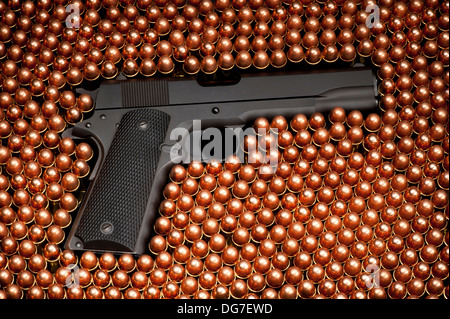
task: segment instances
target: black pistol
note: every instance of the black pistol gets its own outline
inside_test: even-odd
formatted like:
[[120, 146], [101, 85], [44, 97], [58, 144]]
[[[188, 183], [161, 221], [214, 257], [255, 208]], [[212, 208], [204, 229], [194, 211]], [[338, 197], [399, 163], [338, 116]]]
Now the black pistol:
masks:
[[[326, 112], [338, 106], [348, 110], [371, 110], [377, 107], [377, 93], [376, 80], [370, 69], [356, 66], [348, 69], [312, 71], [295, 73], [267, 74], [262, 73], [242, 75], [238, 80], [231, 83], [200, 83], [194, 78], [176, 78], [141, 80], [117, 80], [103, 82], [99, 88], [91, 93], [95, 98], [95, 111], [91, 118], [77, 124], [71, 129], [64, 132], [64, 136], [75, 138], [89, 139], [96, 145], [98, 157], [89, 177], [90, 183], [65, 245], [66, 249], [119, 253], [142, 254], [146, 251], [161, 200], [163, 187], [166, 183], [169, 170], [176, 163], [192, 160], [192, 152], [184, 152], [175, 146], [188, 147], [182, 142], [187, 140], [187, 136], [179, 136], [175, 141], [173, 132], [182, 128], [189, 135], [209, 127], [222, 128], [228, 126], [243, 127], [261, 115], [268, 118], [281, 114], [287, 118], [302, 113], [308, 116], [316, 112]], [[201, 121], [201, 127], [194, 125], [195, 121]]]

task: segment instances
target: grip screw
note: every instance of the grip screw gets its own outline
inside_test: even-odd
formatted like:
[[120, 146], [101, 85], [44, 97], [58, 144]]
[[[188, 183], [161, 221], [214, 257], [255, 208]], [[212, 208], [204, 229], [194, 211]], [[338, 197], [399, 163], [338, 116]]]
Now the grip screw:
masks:
[[101, 233], [107, 235], [107, 234], [111, 234], [112, 233], [114, 228], [112, 224], [109, 222], [104, 222], [100, 227], [100, 229]]
[[148, 129], [149, 128], [149, 124], [148, 121], [144, 120], [142, 120], [138, 122], [138, 127], [139, 129], [144, 131]]

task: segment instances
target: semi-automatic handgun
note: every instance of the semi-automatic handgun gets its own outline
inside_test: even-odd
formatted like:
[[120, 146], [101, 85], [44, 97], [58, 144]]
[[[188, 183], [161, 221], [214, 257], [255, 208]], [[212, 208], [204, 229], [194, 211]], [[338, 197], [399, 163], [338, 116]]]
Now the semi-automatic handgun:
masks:
[[[375, 77], [370, 69], [363, 67], [353, 67], [345, 69], [273, 74], [247, 74], [228, 82], [200, 82], [193, 78], [167, 78], [147, 80], [116, 80], [103, 82], [97, 90], [89, 92], [95, 99], [95, 110], [92, 116], [63, 133], [66, 137], [89, 139], [97, 149], [98, 158], [89, 176], [90, 183], [66, 242], [66, 248], [76, 250], [87, 250], [102, 252], [141, 254], [145, 252], [162, 197], [162, 189], [167, 181], [170, 168], [177, 162], [185, 162], [191, 159], [179, 157], [180, 149], [173, 148], [175, 144], [186, 147], [187, 136], [181, 136], [175, 141], [172, 132], [183, 127], [189, 136], [210, 127], [224, 128], [228, 126], [243, 127], [259, 116], [269, 117], [281, 114], [287, 118], [299, 113], [310, 115], [316, 112], [326, 112], [338, 106], [348, 110], [358, 109], [362, 111], [375, 109], [377, 105], [377, 90]], [[201, 126], [194, 125], [201, 120]]]

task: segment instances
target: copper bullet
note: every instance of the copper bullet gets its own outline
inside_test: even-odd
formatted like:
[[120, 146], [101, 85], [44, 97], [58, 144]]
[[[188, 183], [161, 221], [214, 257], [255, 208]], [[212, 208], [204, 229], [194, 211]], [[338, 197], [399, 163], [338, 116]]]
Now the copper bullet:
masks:
[[182, 292], [188, 295], [193, 295], [198, 289], [198, 282], [195, 278], [191, 277], [186, 277], [181, 283], [180, 287]]
[[75, 86], [80, 84], [82, 81], [83, 77], [82, 73], [80, 69], [76, 67], [71, 67], [68, 71], [66, 76], [67, 82], [71, 85]]
[[23, 291], [22, 290], [18, 285], [14, 284], [9, 284], [5, 289], [5, 293], [7, 298], [10, 299], [21, 299], [23, 295]]
[[129, 285], [130, 279], [129, 275], [124, 271], [122, 270], [115, 270], [111, 278], [112, 282], [113, 285], [120, 290], [126, 289]]
[[139, 67], [136, 61], [132, 58], [127, 58], [124, 62], [124, 64], [122, 70], [125, 76], [130, 77], [134, 77], [139, 71]]
[[45, 293], [43, 289], [38, 286], [34, 285], [32, 286], [31, 286], [27, 293], [27, 299], [45, 299], [46, 294]]
[[84, 67], [83, 70], [84, 78], [89, 81], [97, 80], [100, 75], [100, 70], [97, 65], [93, 62], [87, 62]]

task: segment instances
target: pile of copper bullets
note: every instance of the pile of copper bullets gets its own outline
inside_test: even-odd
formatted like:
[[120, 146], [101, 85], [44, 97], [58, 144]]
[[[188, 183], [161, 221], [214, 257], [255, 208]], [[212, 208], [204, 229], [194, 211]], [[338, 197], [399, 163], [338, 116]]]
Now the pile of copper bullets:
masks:
[[[449, 292], [449, 192], [449, 1], [427, 0], [396, 1], [228, 0], [36, 0], [0, 0], [0, 298], [411, 298], [448, 298]], [[128, 77], [212, 73], [223, 70], [288, 68], [363, 61], [377, 73], [380, 93], [379, 112], [365, 116], [358, 111], [346, 112], [338, 105], [330, 114], [298, 115], [293, 118], [257, 118], [252, 127], [279, 132], [267, 136], [278, 141], [276, 172], [270, 170], [264, 161], [248, 164], [230, 158], [226, 161], [173, 166], [164, 191], [148, 253], [140, 256], [85, 253], [81, 254], [62, 249], [66, 228], [70, 225], [86, 187], [84, 179], [89, 172], [89, 160], [95, 155], [88, 144], [61, 137], [62, 132], [91, 112], [94, 104], [89, 95], [74, 93], [77, 87], [88, 87], [93, 80], [114, 78], [121, 73]], [[377, 4], [379, 21], [372, 21], [368, 5]], [[258, 152], [247, 155], [257, 158], [267, 150], [260, 144]], [[256, 143], [250, 137], [245, 143]]]

